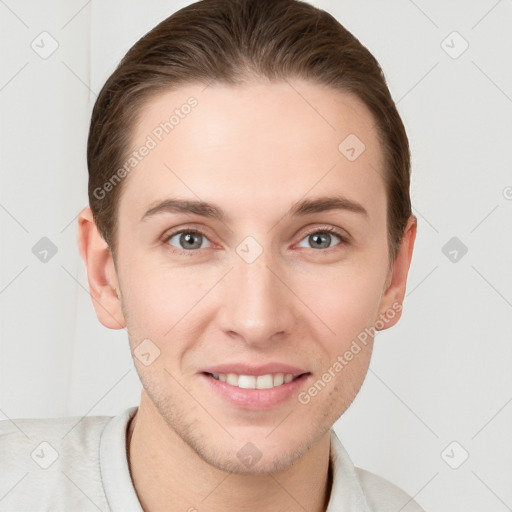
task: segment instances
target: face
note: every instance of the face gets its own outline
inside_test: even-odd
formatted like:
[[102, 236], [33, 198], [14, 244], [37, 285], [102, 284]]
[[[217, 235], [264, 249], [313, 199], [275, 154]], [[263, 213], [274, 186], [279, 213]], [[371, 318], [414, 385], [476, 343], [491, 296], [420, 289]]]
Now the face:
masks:
[[[401, 293], [391, 290], [392, 263], [388, 258], [384, 164], [372, 116], [364, 104], [352, 96], [306, 82], [272, 83], [255, 82], [241, 86], [191, 85], [155, 96], [145, 105], [133, 136], [133, 149], [149, 147], [125, 179], [118, 209], [118, 245], [116, 280], [135, 364], [146, 394], [165, 423], [204, 460], [218, 468], [239, 473], [277, 471], [288, 467], [321, 438], [352, 402], [366, 375], [372, 348], [371, 328], [394, 308], [393, 317], [384, 323], [387, 328], [399, 317], [396, 299]], [[164, 124], [178, 108], [171, 128]], [[261, 458], [253, 467], [245, 455]]]

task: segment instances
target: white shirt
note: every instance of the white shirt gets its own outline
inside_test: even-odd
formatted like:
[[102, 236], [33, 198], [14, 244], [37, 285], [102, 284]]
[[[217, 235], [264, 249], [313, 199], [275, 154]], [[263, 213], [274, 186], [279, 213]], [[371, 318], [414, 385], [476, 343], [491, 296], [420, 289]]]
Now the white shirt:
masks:
[[[126, 432], [129, 421], [139, 407], [134, 406], [125, 410], [116, 416], [73, 417], [42, 419], [20, 419], [0, 421], [0, 512], [37, 512], [41, 511], [62, 512], [143, 512], [131, 479], [126, 450]], [[423, 512], [416, 502], [400, 489], [377, 475], [355, 467], [332, 428], [331, 432], [331, 456], [333, 471], [333, 483], [327, 512], [417, 512]], [[204, 508], [198, 504], [196, 508], [201, 512]]]

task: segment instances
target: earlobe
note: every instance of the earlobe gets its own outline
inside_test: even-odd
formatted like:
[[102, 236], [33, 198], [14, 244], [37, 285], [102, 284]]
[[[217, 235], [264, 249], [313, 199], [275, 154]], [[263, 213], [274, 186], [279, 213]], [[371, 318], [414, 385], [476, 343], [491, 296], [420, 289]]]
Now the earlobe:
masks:
[[413, 214], [407, 223], [402, 240], [395, 259], [392, 265], [391, 271], [385, 285], [385, 290], [381, 300], [381, 304], [379, 317], [380, 321], [376, 321], [376, 330], [384, 330], [396, 324], [401, 316], [402, 305], [405, 295], [408, 272], [410, 267], [417, 228], [417, 219]]
[[123, 329], [126, 325], [119, 296], [119, 287], [115, 267], [110, 249], [100, 234], [95, 223], [90, 207], [86, 207], [79, 213], [77, 241], [80, 254], [86, 267], [90, 294], [97, 317], [104, 326], [113, 329]]

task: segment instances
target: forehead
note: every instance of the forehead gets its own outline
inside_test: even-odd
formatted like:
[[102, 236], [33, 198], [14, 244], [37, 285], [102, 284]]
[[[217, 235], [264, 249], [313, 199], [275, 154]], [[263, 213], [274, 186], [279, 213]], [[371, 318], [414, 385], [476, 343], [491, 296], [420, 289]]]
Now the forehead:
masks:
[[191, 84], [154, 96], [143, 105], [133, 132], [131, 150], [139, 153], [126, 178], [120, 203], [130, 203], [130, 209], [139, 211], [167, 195], [206, 200], [221, 204], [227, 200], [232, 207], [249, 213], [280, 204], [285, 207], [309, 194], [326, 195], [334, 190], [361, 202], [374, 202], [374, 209], [382, 206], [384, 192], [382, 152], [372, 116], [367, 107], [355, 96], [304, 81], [285, 81], [280, 83], [256, 82], [235, 86]]

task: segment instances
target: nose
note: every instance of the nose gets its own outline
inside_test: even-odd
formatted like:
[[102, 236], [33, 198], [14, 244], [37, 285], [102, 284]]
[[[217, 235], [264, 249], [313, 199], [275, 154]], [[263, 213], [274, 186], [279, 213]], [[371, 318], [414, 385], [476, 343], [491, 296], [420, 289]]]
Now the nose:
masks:
[[233, 337], [239, 337], [247, 344], [253, 346], [263, 346], [274, 342], [278, 339], [283, 339], [292, 332], [299, 313], [296, 309], [300, 305], [291, 290], [290, 273], [283, 264], [279, 264], [278, 259], [273, 257], [270, 250], [264, 250], [255, 261], [248, 262], [235, 253], [233, 259], [233, 267], [222, 283], [219, 300], [222, 305], [218, 312], [218, 321], [223, 332]]

